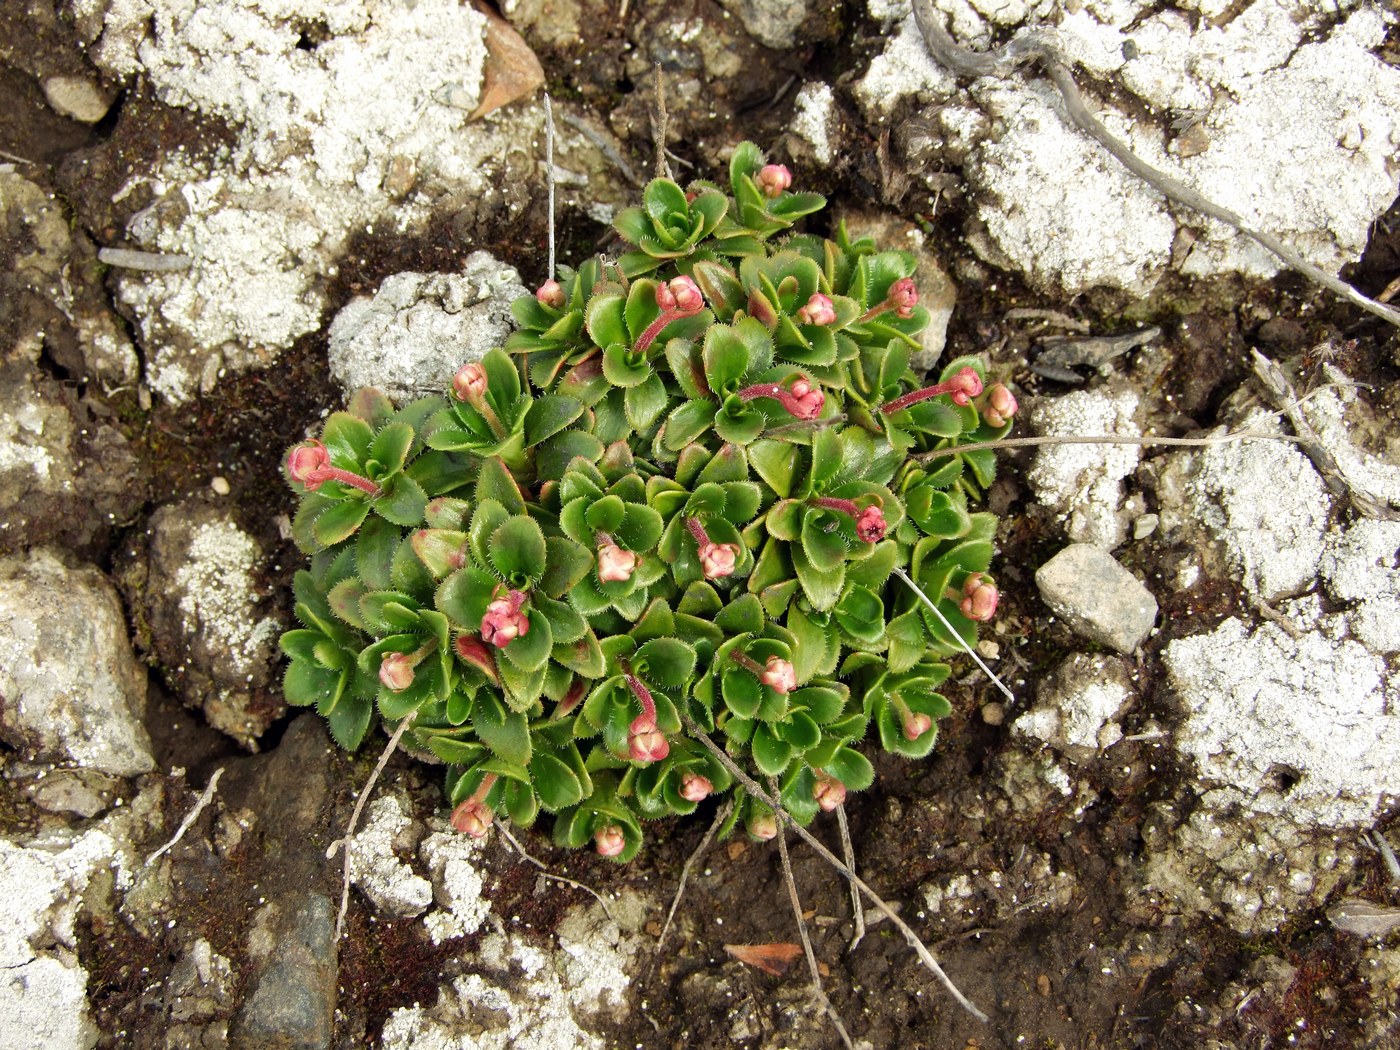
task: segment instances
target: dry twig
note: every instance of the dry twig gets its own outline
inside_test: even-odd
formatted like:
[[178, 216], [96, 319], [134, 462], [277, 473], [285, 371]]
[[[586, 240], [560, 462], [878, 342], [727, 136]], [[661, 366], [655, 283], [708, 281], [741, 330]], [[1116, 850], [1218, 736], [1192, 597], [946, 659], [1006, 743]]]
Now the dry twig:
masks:
[[517, 852], [524, 859], [539, 869], [544, 878], [587, 892], [597, 900], [608, 919], [616, 925], [620, 925], [612, 914], [604, 897], [585, 883], [551, 872], [546, 865], [528, 852], [509, 830], [504, 822], [496, 822], [495, 826], [506, 840]]
[[[854, 951], [865, 935], [865, 917], [859, 891], [854, 885], [850, 883], [854, 929], [853, 936], [847, 951]], [[844, 803], [837, 807], [838, 824], [843, 852], [843, 859], [853, 873], [856, 869], [854, 850], [850, 835]]]
[[218, 782], [224, 771], [224, 767], [219, 767], [212, 774], [206, 786], [193, 807], [185, 816], [171, 839], [151, 854], [143, 864], [143, 868], [149, 866], [180, 842], [189, 829], [212, 800], [216, 791]]
[[[808, 966], [814, 995], [827, 1014], [848, 1050], [854, 1050], [852, 1042], [839, 1014], [827, 996], [822, 985], [820, 973], [804, 918], [787, 847], [785, 831], [780, 823], [776, 838], [790, 902], [798, 929], [801, 943]], [[769, 790], [776, 799], [780, 792], [776, 778], [769, 777]]]
[[341, 938], [348, 906], [351, 877], [353, 847], [351, 841], [356, 827], [373, 788], [404, 733], [415, 719], [417, 714], [416, 710], [400, 720], [364, 786], [359, 793], [344, 835], [329, 846], [326, 852], [327, 859], [332, 859], [338, 849], [344, 849], [342, 891], [336, 926], [336, 941]]
[[701, 742], [750, 793], [771, 808], [780, 820], [787, 823], [806, 844], [817, 852], [824, 860], [855, 885], [878, 910], [896, 926], [924, 965], [933, 973], [961, 1006], [980, 1021], [987, 1022], [988, 1016], [965, 996], [952, 981], [914, 931], [901, 919], [893, 908], [840, 859], [803, 827], [794, 820], [777, 798], [771, 795], [751, 777], [699, 727], [686, 711], [681, 710], [679, 714], [691, 737]]
[[712, 823], [699, 844], [689, 857], [683, 867], [678, 886], [666, 919], [654, 950], [656, 954], [660, 952], [679, 905], [692, 870], [708, 848], [720, 826], [728, 816], [733, 804], [732, 799], [720, 806]]

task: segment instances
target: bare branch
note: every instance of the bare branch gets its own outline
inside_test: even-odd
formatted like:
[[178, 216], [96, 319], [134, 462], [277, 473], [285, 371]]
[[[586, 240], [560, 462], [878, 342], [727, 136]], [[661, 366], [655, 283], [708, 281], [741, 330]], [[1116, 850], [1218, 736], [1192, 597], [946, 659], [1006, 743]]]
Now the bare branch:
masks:
[[219, 767], [212, 774], [206, 786], [193, 807], [185, 816], [171, 839], [151, 854], [143, 864], [143, 868], [149, 866], [175, 846], [184, 836], [213, 798], [217, 789], [218, 782], [224, 771], [224, 767]]
[[699, 844], [689, 857], [683, 867], [678, 886], [661, 933], [658, 938], [654, 951], [659, 954], [678, 908], [692, 870], [708, 848], [720, 826], [728, 816], [733, 804], [731, 799], [720, 806], [712, 823]]
[[[847, 950], [854, 951], [866, 933], [864, 911], [859, 891], [852, 883], [850, 887], [853, 915], [854, 933]], [[856, 871], [854, 850], [850, 835], [844, 803], [836, 808], [844, 861], [851, 871]]]

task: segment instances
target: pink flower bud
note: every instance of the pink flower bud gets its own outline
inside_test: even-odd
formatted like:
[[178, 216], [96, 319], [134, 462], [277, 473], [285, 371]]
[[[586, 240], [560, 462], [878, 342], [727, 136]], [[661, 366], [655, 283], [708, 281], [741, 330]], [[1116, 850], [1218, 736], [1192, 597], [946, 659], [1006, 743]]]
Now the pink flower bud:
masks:
[[999, 598], [999, 591], [991, 580], [981, 573], [972, 573], [966, 580], [963, 587], [963, 598], [959, 606], [963, 615], [972, 620], [982, 622], [992, 619], [995, 614]]
[[382, 685], [387, 689], [394, 692], [400, 692], [411, 686], [414, 680], [414, 669], [417, 661], [412, 659], [411, 654], [395, 653], [384, 654], [378, 673]]
[[1003, 426], [1016, 415], [1019, 408], [1017, 400], [1008, 388], [998, 382], [987, 390], [987, 400], [982, 412], [983, 418], [988, 425], [995, 427]]
[[755, 182], [767, 198], [775, 198], [788, 189], [792, 183], [792, 176], [790, 171], [783, 165], [770, 164], [763, 167], [756, 177]]
[[506, 597], [494, 599], [488, 606], [482, 621], [480, 631], [483, 640], [502, 649], [517, 637], [528, 634], [530, 622], [521, 608], [526, 595], [519, 591], [511, 591]]
[[664, 734], [659, 731], [654, 723], [642, 715], [631, 724], [628, 741], [630, 758], [635, 761], [648, 762], [660, 761], [669, 755], [669, 743]]
[[679, 791], [680, 796], [688, 801], [697, 803], [703, 800], [713, 792], [713, 784], [707, 777], [693, 772], [688, 772], [683, 776]]
[[825, 404], [825, 395], [821, 388], [814, 385], [806, 378], [800, 376], [791, 383], [790, 392], [794, 403], [787, 406], [792, 415], [800, 419], [816, 419], [820, 414]]
[[829, 297], [820, 293], [811, 295], [806, 305], [797, 311], [796, 318], [799, 323], [824, 326], [834, 323], [836, 319], [833, 303]]
[[461, 401], [480, 401], [486, 394], [488, 386], [487, 374], [481, 364], [473, 362], [462, 366], [455, 375], [452, 382], [454, 396]]
[[485, 836], [494, 818], [494, 811], [482, 800], [474, 797], [461, 802], [453, 811], [450, 822], [454, 829], [475, 838], [481, 838]]
[[535, 294], [537, 301], [546, 306], [556, 310], [562, 309], [565, 303], [564, 293], [561, 285], [552, 278], [545, 281], [537, 290]]
[[824, 773], [818, 773], [813, 789], [813, 796], [821, 810], [825, 812], [831, 812], [843, 804], [847, 794], [846, 784]]
[[672, 309], [679, 313], [690, 314], [699, 312], [704, 306], [704, 300], [702, 292], [697, 284], [691, 277], [681, 276], [671, 280], [667, 286], [673, 302]]
[[629, 580], [635, 570], [637, 562], [637, 553], [625, 550], [612, 543], [606, 542], [599, 546], [597, 553], [597, 577], [600, 582], [623, 582]]
[[771, 688], [777, 693], [785, 695], [793, 691], [797, 685], [795, 671], [792, 663], [775, 655], [768, 658], [764, 669], [759, 676], [761, 683]]
[[947, 385], [950, 398], [954, 403], [963, 406], [970, 404], [972, 398], [980, 394], [983, 389], [983, 382], [974, 369], [970, 367], [963, 367], [948, 380]]
[[906, 711], [902, 720], [904, 734], [909, 741], [916, 740], [932, 728], [932, 719], [926, 714]]
[[288, 453], [287, 466], [288, 472], [292, 479], [304, 485], [311, 491], [316, 491], [326, 478], [318, 477], [317, 474], [330, 468], [330, 456], [323, 443], [314, 439], [294, 447]]
[[889, 291], [887, 300], [895, 309], [898, 317], [907, 318], [912, 316], [914, 307], [918, 301], [918, 294], [913, 278], [903, 278], [894, 282]]
[[730, 576], [734, 572], [739, 552], [736, 545], [727, 543], [719, 544], [711, 542], [700, 546], [698, 554], [704, 576], [712, 580]]
[[778, 835], [778, 826], [776, 818], [772, 812], [765, 812], [757, 816], [751, 817], [747, 823], [747, 830], [752, 837], [761, 841], [770, 841]]
[[604, 857], [614, 857], [619, 855], [626, 849], [626, 839], [623, 831], [618, 825], [608, 825], [598, 829], [594, 836], [597, 853]]
[[857, 520], [855, 527], [858, 538], [865, 542], [873, 543], [883, 539], [886, 532], [887, 526], [881, 506], [871, 505], [863, 510]]

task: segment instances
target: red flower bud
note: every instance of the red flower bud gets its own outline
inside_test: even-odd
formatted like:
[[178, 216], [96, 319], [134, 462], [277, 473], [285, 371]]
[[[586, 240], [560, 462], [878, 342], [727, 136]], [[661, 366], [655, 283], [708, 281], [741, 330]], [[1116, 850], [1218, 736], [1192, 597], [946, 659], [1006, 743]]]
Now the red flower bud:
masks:
[[631, 724], [628, 741], [629, 747], [629, 756], [633, 761], [649, 762], [660, 761], [669, 755], [669, 743], [664, 734], [657, 729], [655, 722], [641, 716]]
[[327, 478], [317, 476], [330, 467], [330, 456], [323, 443], [314, 439], [294, 447], [288, 453], [287, 466], [288, 472], [292, 479], [304, 485], [311, 491], [315, 491]]
[[552, 278], [545, 281], [535, 292], [536, 298], [541, 304], [556, 310], [562, 309], [565, 303], [564, 293], [561, 285]]
[[382, 686], [393, 692], [400, 692], [411, 686], [414, 680], [414, 669], [417, 662], [410, 654], [392, 652], [384, 655], [378, 673]]
[[676, 312], [688, 315], [699, 312], [704, 306], [704, 300], [703, 295], [697, 283], [690, 276], [680, 276], [671, 280], [667, 286], [673, 302], [672, 309]]
[[770, 841], [778, 835], [778, 825], [775, 815], [771, 812], [764, 812], [758, 815], [750, 817], [747, 823], [747, 829], [750, 835], [761, 841]]
[[770, 164], [763, 167], [755, 178], [755, 182], [767, 198], [775, 198], [788, 189], [792, 183], [792, 176], [790, 171], [783, 165]]
[[626, 849], [626, 839], [623, 831], [618, 825], [607, 825], [597, 830], [594, 836], [597, 853], [604, 857], [614, 857], [619, 855]]
[[875, 543], [884, 538], [887, 527], [881, 506], [871, 505], [863, 510], [857, 520], [855, 527], [858, 538], [865, 542]]
[[635, 570], [637, 562], [637, 553], [625, 550], [612, 543], [606, 542], [599, 546], [597, 553], [597, 577], [600, 582], [623, 582], [629, 580]]
[[683, 776], [679, 791], [680, 796], [688, 801], [697, 803], [703, 800], [713, 792], [713, 784], [707, 777], [693, 772], [688, 772]]
[[458, 400], [477, 402], [484, 398], [488, 387], [487, 373], [481, 364], [474, 362], [462, 366], [454, 376], [452, 385], [454, 395]]
[[890, 288], [887, 299], [890, 305], [894, 307], [898, 317], [905, 318], [912, 316], [913, 310], [918, 301], [918, 293], [913, 279], [907, 277], [896, 281]]
[[835, 323], [836, 317], [832, 300], [819, 292], [811, 296], [806, 305], [798, 310], [795, 316], [799, 323], [823, 326]]
[[773, 689], [777, 693], [785, 695], [793, 691], [797, 685], [795, 671], [792, 663], [775, 655], [768, 658], [765, 668], [758, 676], [761, 683]]
[[967, 577], [963, 587], [963, 596], [960, 606], [963, 615], [972, 620], [982, 622], [992, 619], [995, 614], [999, 599], [999, 591], [991, 580], [981, 573], [973, 573]]
[[902, 721], [904, 734], [909, 741], [916, 740], [932, 728], [932, 720], [928, 714], [905, 711]]

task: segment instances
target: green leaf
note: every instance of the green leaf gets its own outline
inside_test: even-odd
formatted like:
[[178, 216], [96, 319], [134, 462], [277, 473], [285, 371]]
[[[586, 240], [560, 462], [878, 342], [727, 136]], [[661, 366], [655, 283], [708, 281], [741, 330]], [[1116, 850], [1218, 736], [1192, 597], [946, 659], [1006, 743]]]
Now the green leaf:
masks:
[[755, 676], [748, 671], [736, 669], [724, 671], [721, 677], [721, 694], [729, 711], [739, 718], [750, 719], [755, 717], [764, 699], [764, 688]]
[[801, 545], [793, 545], [789, 549], [793, 562], [795, 572], [804, 592], [814, 608], [824, 612], [833, 608], [840, 596], [845, 580], [845, 562], [838, 565], [836, 569], [826, 572], [816, 569], [808, 558]]
[[401, 528], [375, 515], [368, 519], [359, 531], [355, 546], [355, 564], [357, 573], [368, 587], [374, 589], [388, 589], [391, 585], [391, 572], [394, 555], [401, 540]]
[[366, 421], [347, 412], [339, 411], [331, 414], [324, 425], [321, 439], [330, 455], [334, 466], [358, 472], [370, 455], [370, 449], [374, 439], [373, 430]]
[[782, 499], [790, 497], [798, 456], [797, 447], [791, 443], [769, 439], [754, 441], [748, 448], [749, 461], [762, 480]]
[[851, 791], [865, 790], [873, 783], [874, 775], [873, 766], [863, 755], [849, 747], [841, 746], [831, 759], [821, 767], [825, 772], [839, 780]]
[[583, 637], [571, 643], [555, 645], [551, 656], [556, 662], [586, 678], [595, 679], [602, 676], [606, 669], [606, 662], [594, 631], [588, 630]]
[[585, 313], [585, 322], [588, 333], [598, 347], [607, 347], [615, 344], [630, 345], [630, 339], [626, 328], [624, 314], [624, 298], [618, 294], [595, 295], [590, 301]]
[[369, 512], [370, 506], [367, 501], [351, 498], [332, 504], [315, 518], [312, 529], [315, 542], [322, 548], [330, 547], [347, 539], [356, 532]]
[[842, 568], [846, 560], [848, 549], [848, 542], [836, 518], [838, 512], [833, 511], [825, 512], [809, 509], [803, 519], [801, 535], [801, 549], [813, 568], [820, 573], [832, 573]]
[[683, 215], [689, 212], [689, 208], [684, 191], [674, 182], [668, 179], [656, 178], [649, 183], [643, 192], [643, 206], [646, 213], [654, 222], [662, 222], [675, 213]]
[[765, 619], [761, 603], [755, 594], [747, 593], [734, 598], [715, 616], [715, 624], [729, 635], [746, 634], [756, 634], [762, 631]]
[[371, 698], [345, 694], [330, 711], [321, 711], [333, 739], [344, 749], [352, 752], [358, 749], [370, 726], [374, 713], [374, 705]]
[[738, 388], [740, 381], [748, 370], [750, 349], [731, 326], [713, 325], [706, 334], [702, 356], [707, 384], [712, 392], [720, 396], [732, 393]]
[[764, 156], [758, 147], [750, 141], [744, 141], [739, 144], [732, 155], [730, 165], [731, 188], [734, 196], [739, 198], [745, 176], [753, 176], [764, 166]]
[[482, 692], [473, 708], [472, 725], [481, 741], [498, 756], [522, 766], [530, 764], [532, 749], [531, 740], [527, 718], [524, 714], [507, 711], [503, 704], [488, 692]]
[[540, 588], [550, 597], [559, 598], [565, 595], [587, 576], [592, 567], [593, 559], [588, 550], [580, 544], [568, 538], [551, 536], [545, 538], [546, 556], [544, 572], [539, 582]]
[[715, 417], [715, 405], [711, 402], [703, 400], [686, 401], [671, 412], [666, 421], [664, 435], [664, 446], [672, 452], [677, 452], [701, 436], [713, 424]]
[[489, 554], [492, 565], [515, 586], [521, 587], [524, 581], [538, 581], [546, 566], [547, 550], [545, 538], [539, 525], [533, 519], [520, 515], [511, 518], [497, 528], [491, 535]]
[[664, 385], [660, 377], [652, 373], [639, 385], [635, 385], [625, 389], [624, 402], [628, 422], [639, 432], [644, 432], [650, 429], [665, 410], [668, 400]]
[[343, 693], [348, 676], [346, 671], [327, 669], [307, 660], [295, 659], [287, 667], [283, 680], [284, 694], [289, 704], [299, 706], [333, 707]]
[[573, 397], [549, 394], [533, 399], [525, 417], [524, 433], [526, 446], [531, 448], [562, 430], [577, 419], [583, 411], [584, 405]]
[[554, 756], [546, 753], [539, 753], [534, 756], [530, 764], [530, 769], [536, 791], [543, 807], [552, 812], [580, 803], [584, 796], [584, 790], [580, 779], [567, 764]]
[[478, 504], [488, 499], [494, 499], [514, 515], [523, 515], [526, 509], [524, 499], [518, 486], [510, 472], [498, 456], [483, 459], [475, 491], [475, 498]]
[[468, 565], [448, 577], [437, 589], [434, 600], [437, 609], [449, 618], [454, 624], [471, 633], [478, 633], [487, 608], [499, 586], [499, 581], [489, 573]]
[[377, 514], [394, 524], [409, 527], [416, 526], [422, 522], [428, 499], [427, 495], [421, 486], [406, 474], [400, 473], [392, 476], [385, 482], [381, 495], [373, 500], [373, 508]]
[[673, 638], [657, 638], [646, 642], [638, 648], [632, 661], [639, 671], [644, 667], [647, 681], [661, 688], [681, 688], [686, 684], [694, 670], [697, 658], [695, 650], [680, 640]]
[[760, 772], [768, 776], [780, 776], [793, 757], [793, 747], [777, 734], [772, 727], [766, 724], [760, 724], [755, 729], [750, 744], [754, 761]]
[[369, 458], [380, 464], [377, 476], [383, 477], [401, 470], [407, 458], [415, 436], [413, 427], [403, 422], [395, 422], [387, 425], [375, 435], [369, 451]]

